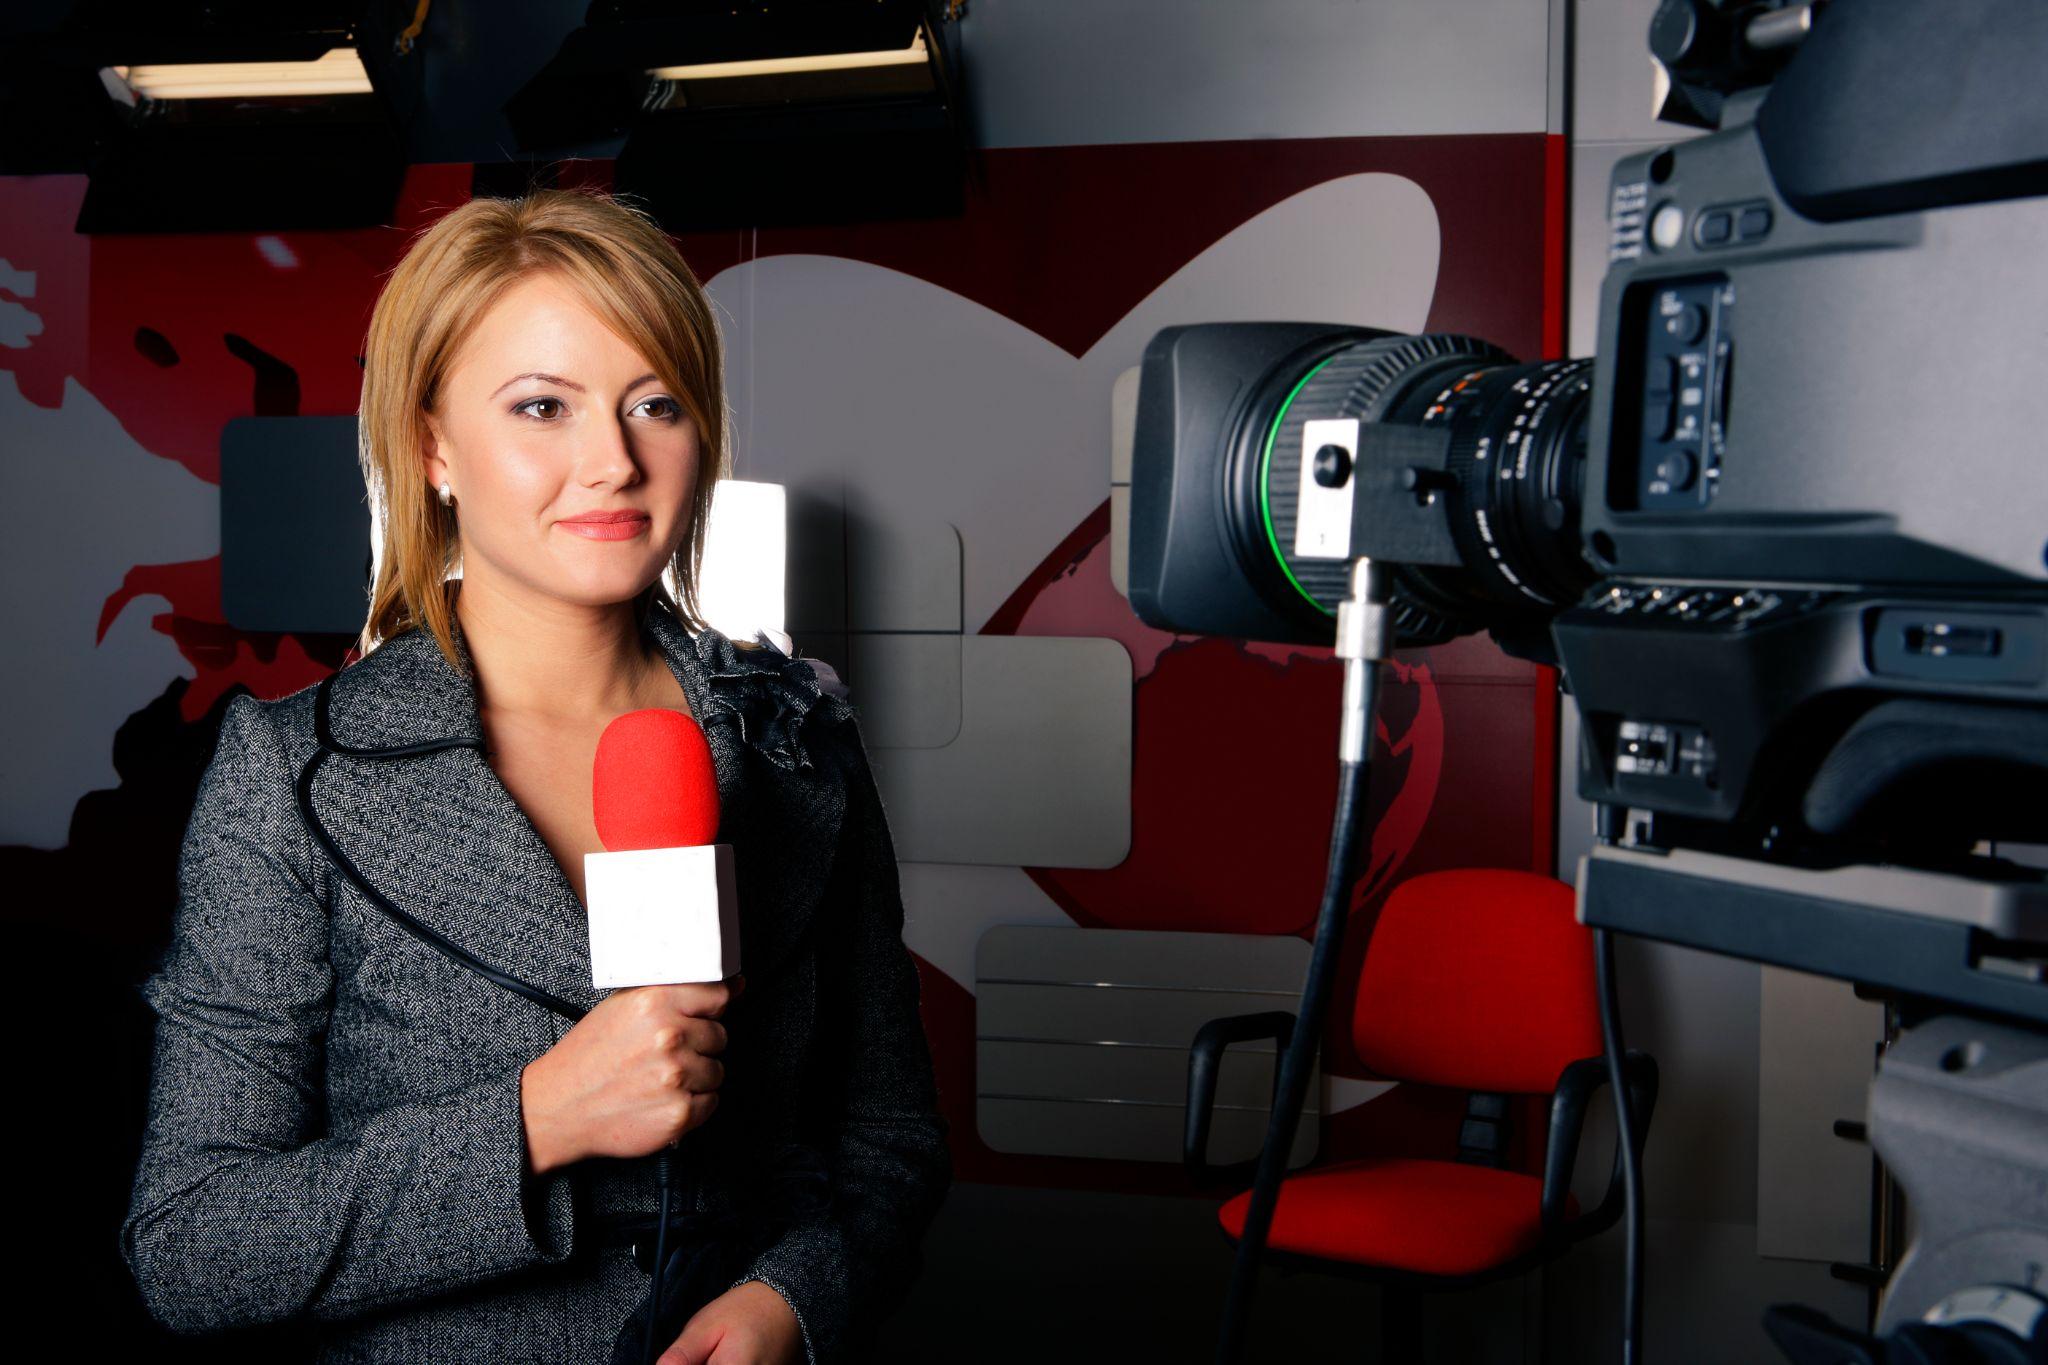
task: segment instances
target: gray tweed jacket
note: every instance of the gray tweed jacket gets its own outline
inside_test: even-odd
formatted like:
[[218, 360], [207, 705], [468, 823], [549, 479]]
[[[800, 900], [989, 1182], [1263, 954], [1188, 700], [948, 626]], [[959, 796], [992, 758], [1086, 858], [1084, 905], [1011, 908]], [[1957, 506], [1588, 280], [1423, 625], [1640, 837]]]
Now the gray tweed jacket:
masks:
[[[599, 1245], [606, 1220], [657, 1207], [651, 1161], [592, 1158], [537, 1178], [526, 1173], [520, 1071], [567, 1032], [572, 1021], [453, 962], [375, 908], [315, 844], [296, 807], [294, 781], [316, 745], [311, 687], [279, 700], [233, 699], [183, 840], [173, 939], [141, 990], [157, 1017], [148, 1121], [119, 1245], [154, 1317], [181, 1333], [287, 1321], [306, 1325], [315, 1360], [601, 1362], [649, 1283], [627, 1245]], [[795, 1308], [811, 1365], [866, 1358], [878, 1320], [901, 1300], [919, 1263], [918, 1244], [952, 1181], [887, 824], [852, 706], [820, 688], [808, 665], [769, 649], [742, 651], [713, 629], [694, 636], [659, 606], [648, 622], [708, 736], [722, 801], [721, 841], [734, 844], [747, 990], [730, 1009], [720, 1109], [686, 1140], [676, 1163], [684, 1206], [735, 1228], [737, 1279], [765, 1281]], [[551, 851], [476, 747], [387, 760], [330, 756], [316, 769], [310, 794], [342, 853], [390, 900], [473, 954], [583, 1009], [594, 1005], [584, 911]], [[466, 643], [452, 671], [427, 632], [396, 635], [334, 679], [329, 724], [342, 746], [383, 746], [482, 734]], [[791, 1167], [812, 1172], [808, 1202], [777, 1201]]]

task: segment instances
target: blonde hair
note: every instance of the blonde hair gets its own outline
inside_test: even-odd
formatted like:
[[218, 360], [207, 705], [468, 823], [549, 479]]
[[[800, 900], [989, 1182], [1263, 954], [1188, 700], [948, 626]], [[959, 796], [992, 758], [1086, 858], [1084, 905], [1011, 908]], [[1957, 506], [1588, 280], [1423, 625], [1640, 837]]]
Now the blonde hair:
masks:
[[359, 458], [374, 513], [381, 513], [380, 556], [357, 649], [366, 655], [385, 640], [413, 627], [431, 632], [451, 666], [459, 669], [450, 574], [461, 552], [454, 509], [441, 506], [426, 484], [423, 459], [427, 423], [454, 358], [479, 319], [514, 283], [548, 271], [571, 283], [605, 323], [638, 349], [696, 425], [701, 445], [688, 535], [660, 576], [633, 603], [641, 624], [657, 598], [694, 634], [704, 628], [697, 595], [706, 526], [716, 481], [728, 472], [730, 420], [725, 402], [722, 347], [709, 299], [672, 241], [643, 209], [612, 196], [588, 190], [538, 189], [519, 199], [475, 199], [455, 209], [418, 234], [387, 280], [373, 310], [366, 341], [359, 421]]

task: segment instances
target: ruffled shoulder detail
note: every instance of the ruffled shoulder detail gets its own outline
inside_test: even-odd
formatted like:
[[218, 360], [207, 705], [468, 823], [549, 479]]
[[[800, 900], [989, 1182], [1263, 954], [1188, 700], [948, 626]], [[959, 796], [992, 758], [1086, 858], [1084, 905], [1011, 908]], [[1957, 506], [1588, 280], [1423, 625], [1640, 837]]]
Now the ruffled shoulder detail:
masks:
[[829, 728], [854, 714], [835, 673], [825, 670], [830, 682], [823, 682], [813, 660], [787, 655], [764, 633], [757, 637], [761, 647], [742, 651], [726, 635], [708, 627], [694, 637], [695, 650], [706, 671], [712, 705], [731, 716], [739, 727], [742, 740], [779, 767], [791, 771], [814, 766], [804, 741], [821, 727]]

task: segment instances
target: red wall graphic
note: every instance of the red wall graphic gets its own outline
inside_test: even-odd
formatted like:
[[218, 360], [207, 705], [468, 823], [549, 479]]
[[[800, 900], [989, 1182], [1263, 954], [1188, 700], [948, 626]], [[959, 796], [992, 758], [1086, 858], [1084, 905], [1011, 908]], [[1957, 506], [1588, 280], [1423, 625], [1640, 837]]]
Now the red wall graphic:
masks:
[[[1531, 359], [1561, 351], [1564, 167], [1559, 139], [1528, 134], [1178, 143], [984, 151], [961, 218], [678, 237], [699, 278], [776, 253], [829, 254], [889, 267], [969, 297], [1078, 356], [1161, 282], [1246, 219], [1315, 184], [1367, 171], [1405, 175], [1430, 196], [1441, 228], [1441, 262], [1428, 328], [1481, 335]], [[396, 224], [370, 231], [81, 238], [71, 231], [84, 180], [55, 176], [10, 182], [2, 257], [39, 275], [43, 333], [26, 349], [0, 352], [30, 402], [57, 408], [68, 380], [90, 391], [149, 452], [217, 482], [220, 427], [234, 416], [353, 413], [359, 390], [358, 348], [378, 289], [415, 231], [470, 196], [470, 167], [443, 164], [413, 169]], [[1107, 870], [1026, 869], [1045, 893], [1080, 925], [1308, 934], [1316, 911], [1334, 797], [1336, 717], [1342, 670], [1327, 650], [1282, 649], [1150, 631], [1110, 584], [1107, 500], [1045, 555], [984, 628], [991, 633], [1113, 636], [1146, 661], [1135, 684], [1133, 848], [1125, 864]], [[169, 928], [177, 841], [226, 696], [239, 686], [271, 698], [315, 682], [347, 657], [347, 638], [233, 632], [221, 619], [218, 558], [134, 566], [101, 610], [98, 635], [138, 596], [170, 603], [152, 621], [194, 669], [109, 738], [122, 785], [79, 802], [64, 849], [0, 848], [0, 866], [16, 886], [11, 925], [111, 949], [124, 981], [144, 972]], [[1375, 760], [1371, 864], [1355, 898], [1349, 980], [1376, 903], [1395, 880], [1435, 867], [1550, 867], [1555, 701], [1550, 672], [1508, 659], [1481, 639], [1405, 655], [1390, 671]], [[1177, 1167], [1010, 1156], [984, 1148], [974, 1131], [974, 1002], [968, 987], [923, 962], [924, 1007], [962, 1179], [1188, 1193]], [[1405, 1087], [1329, 1121], [1326, 1155], [1392, 1147], [1448, 1149], [1456, 1112], [1446, 1099]], [[1364, 1075], [1348, 1051], [1341, 993], [1326, 1062], [1334, 1074]], [[563, 183], [607, 184], [608, 162], [564, 163]], [[257, 271], [258, 253], [294, 257], [289, 275]], [[83, 898], [97, 910], [84, 920], [61, 914]], [[286, 280], [288, 287], [246, 292], [253, 278]]]

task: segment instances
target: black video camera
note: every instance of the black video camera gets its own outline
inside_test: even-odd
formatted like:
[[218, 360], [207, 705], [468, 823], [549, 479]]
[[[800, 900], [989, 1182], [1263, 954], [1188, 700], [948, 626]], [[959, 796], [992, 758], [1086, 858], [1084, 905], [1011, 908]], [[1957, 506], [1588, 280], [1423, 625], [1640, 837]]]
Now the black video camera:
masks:
[[[1203, 324], [1160, 331], [1142, 357], [1132, 459], [1127, 592], [1139, 617], [1163, 629], [1327, 645], [1362, 558], [1387, 570], [1396, 640], [1421, 646], [1485, 628], [1510, 653], [1559, 663], [1582, 718], [1577, 787], [1600, 815], [1601, 841], [1580, 869], [1580, 916], [1592, 925], [1856, 981], [1928, 1015], [1950, 1010], [2022, 1025], [2001, 1043], [2005, 1117], [1956, 1136], [1943, 1157], [1899, 1172], [1923, 1209], [1947, 1195], [2030, 1231], [1988, 1261], [1996, 1279], [2023, 1245], [2048, 1264], [2048, 876], [1996, 853], [2000, 842], [2048, 843], [2048, 86], [2048, 6], [2029, 0], [1844, 0], [1814, 5], [1663, 0], [1649, 42], [1670, 84], [1663, 116], [1714, 130], [1617, 163], [1595, 359], [1522, 362], [1481, 339], [1326, 323]], [[1892, 1277], [1883, 1323], [1931, 1322], [1971, 1264], [1924, 1250]], [[1939, 1089], [1951, 1058], [1991, 1055], [1983, 1041], [1898, 1056], [1873, 1115]], [[2030, 1175], [2038, 1207], [1999, 1209], [1990, 1169]]]

